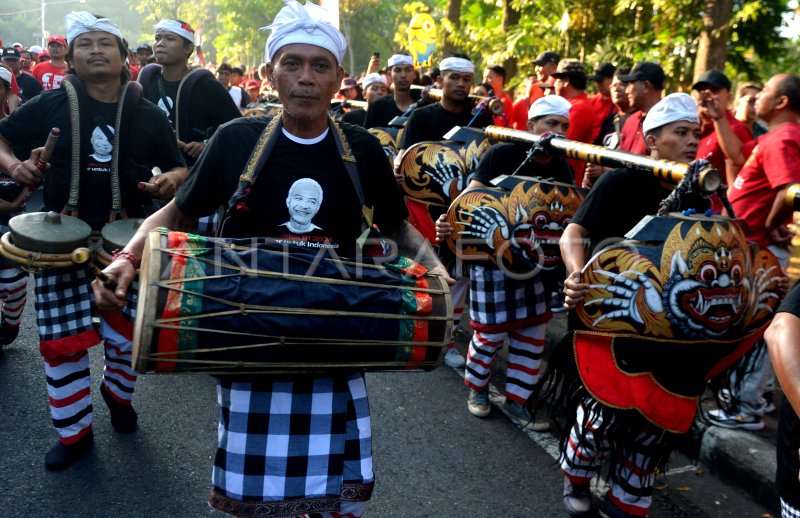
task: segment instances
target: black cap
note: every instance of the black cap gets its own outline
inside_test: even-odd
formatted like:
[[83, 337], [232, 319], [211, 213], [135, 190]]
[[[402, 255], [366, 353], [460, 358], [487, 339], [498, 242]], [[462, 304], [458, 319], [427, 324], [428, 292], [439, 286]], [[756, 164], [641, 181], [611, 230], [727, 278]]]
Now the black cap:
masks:
[[581, 76], [585, 77], [585, 67], [581, 61], [573, 59], [564, 59], [559, 61], [556, 72], [550, 74], [554, 77], [559, 78]]
[[3, 49], [2, 58], [4, 59], [8, 59], [19, 60], [20, 56], [19, 52], [16, 48], [12, 47], [8, 47], [8, 48]]
[[560, 56], [556, 52], [552, 51], [546, 51], [539, 54], [533, 62], [536, 65], [545, 65], [549, 63], [558, 63], [560, 60]]
[[661, 66], [652, 62], [639, 62], [634, 66], [629, 74], [624, 76], [620, 76], [619, 79], [621, 82], [626, 83], [637, 81], [648, 81], [655, 87], [659, 89], [663, 89], [665, 80], [665, 74]]
[[697, 82], [692, 86], [692, 90], [699, 90], [710, 87], [715, 90], [724, 89], [730, 91], [732, 85], [729, 79], [719, 70], [708, 70], [699, 77]]
[[593, 74], [586, 78], [589, 80], [598, 81], [603, 79], [612, 78], [617, 68], [611, 63], [603, 63], [595, 67]]
[[140, 50], [148, 51], [151, 53], [153, 53], [153, 49], [152, 48], [149, 44], [145, 43], [139, 45], [136, 50], [137, 52]]

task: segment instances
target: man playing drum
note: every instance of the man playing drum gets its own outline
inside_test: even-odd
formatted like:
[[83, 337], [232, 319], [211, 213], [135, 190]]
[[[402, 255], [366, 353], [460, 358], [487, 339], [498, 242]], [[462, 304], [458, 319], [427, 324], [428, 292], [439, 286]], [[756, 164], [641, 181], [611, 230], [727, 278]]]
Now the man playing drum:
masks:
[[[149, 179], [152, 166], [159, 166], [165, 173], [151, 180], [156, 197], [169, 199], [188, 174], [168, 122], [159, 109], [141, 97], [137, 83], [131, 83], [124, 65], [127, 54], [117, 27], [108, 18], [98, 18], [85, 11], [67, 15], [68, 49], [67, 57], [73, 66], [73, 75], [65, 78], [65, 88], [45, 92], [33, 99], [0, 123], [0, 165], [14, 180], [24, 185], [44, 184], [44, 204], [46, 210], [71, 212], [97, 230], [111, 219], [124, 215], [143, 216], [143, 202], [137, 183]], [[51, 415], [60, 439], [46, 455], [45, 464], [49, 470], [63, 469], [73, 463], [93, 444], [91, 382], [87, 350], [101, 340], [92, 324], [92, 303], [87, 272], [82, 267], [61, 270], [47, 269], [35, 275], [37, 320], [40, 337], [40, 352], [44, 355]], [[136, 428], [136, 414], [131, 405], [136, 377], [130, 366], [132, 326], [115, 316], [113, 329], [105, 319], [101, 328], [106, 348], [104, 377], [101, 392], [111, 412], [112, 424], [120, 433], [132, 433]], [[45, 174], [37, 164], [42, 148], [34, 149], [29, 159], [21, 162], [13, 155], [12, 148], [42, 144], [53, 127], [59, 127], [62, 134]], [[109, 151], [105, 143], [113, 144], [115, 160], [100, 161], [92, 157]], [[79, 128], [72, 128], [71, 120], [80, 120]]]
[[[315, 4], [284, 0], [286, 6], [276, 15], [266, 46], [269, 82], [276, 87], [283, 106], [281, 117], [240, 119], [219, 127], [175, 199], [145, 222], [125, 250], [140, 258], [148, 230], [158, 227], [183, 227], [233, 198], [251, 154], [261, 158], [254, 182], [231, 203], [221, 230], [223, 237], [265, 236], [332, 255], [353, 256], [362, 227], [362, 207], [374, 205], [373, 221], [387, 237], [394, 240], [401, 254], [415, 257], [431, 270], [446, 272], [430, 246], [406, 221], [407, 214], [380, 143], [362, 128], [347, 124], [337, 125], [328, 117], [329, 102], [344, 78], [341, 63], [348, 41], [328, 20], [328, 12]], [[249, 516], [259, 513], [275, 516], [361, 516], [374, 486], [371, 453], [371, 426], [363, 373], [346, 372], [334, 375], [253, 376], [233, 375], [218, 379], [219, 441], [212, 477], [211, 506], [234, 515]], [[118, 259], [104, 271], [120, 283], [115, 293], [96, 283], [95, 294], [100, 307], [119, 308], [125, 303], [125, 293], [134, 273], [133, 261]], [[302, 214], [311, 220], [298, 225], [287, 224]]]

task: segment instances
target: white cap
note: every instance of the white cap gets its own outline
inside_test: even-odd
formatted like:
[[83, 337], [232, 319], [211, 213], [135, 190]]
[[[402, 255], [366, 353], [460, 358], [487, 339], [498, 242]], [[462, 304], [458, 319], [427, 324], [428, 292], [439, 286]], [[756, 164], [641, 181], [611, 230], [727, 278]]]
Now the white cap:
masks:
[[394, 54], [389, 58], [387, 67], [393, 67], [397, 65], [413, 65], [413, 60], [412, 56], [403, 54]]
[[154, 26], [156, 33], [164, 31], [171, 32], [180, 36], [194, 44], [194, 31], [191, 26], [187, 23], [172, 19], [163, 19]]
[[571, 103], [561, 96], [555, 95], [549, 95], [537, 99], [530, 107], [528, 113], [528, 119], [531, 119], [541, 117], [548, 115], [556, 115], [568, 117], [572, 106]]
[[347, 48], [347, 40], [331, 22], [331, 14], [325, 9], [315, 4], [308, 2], [302, 6], [295, 0], [283, 0], [285, 5], [277, 15], [271, 25], [261, 28], [261, 30], [272, 29], [271, 33], [267, 40], [265, 48], [266, 60], [271, 62], [278, 50], [284, 46], [291, 44], [306, 44], [321, 47], [331, 52], [337, 58], [337, 63], [341, 64]]
[[9, 69], [4, 66], [0, 65], [0, 79], [2, 79], [6, 81], [9, 85], [12, 83], [12, 73]]
[[121, 33], [117, 26], [109, 18], [98, 18], [85, 10], [80, 12], [72, 12], [65, 17], [66, 30], [67, 34], [67, 44], [70, 45], [75, 38], [84, 33], [98, 31], [110, 33], [120, 39], [122, 39]]
[[449, 57], [441, 61], [439, 65], [440, 72], [450, 71], [464, 73], [474, 73], [474, 65], [470, 60], [456, 57]]
[[687, 121], [699, 124], [700, 122], [697, 112], [697, 105], [692, 97], [684, 93], [674, 93], [665, 97], [650, 109], [643, 122], [643, 132], [646, 134], [653, 130], [671, 123], [679, 121]]
[[381, 83], [387, 86], [389, 85], [385, 77], [380, 74], [376, 73], [372, 73], [363, 77], [362, 82], [362, 87], [365, 91], [370, 85], [377, 83]]
[[41, 46], [37, 45], [32, 45], [28, 50], [30, 53], [35, 54], [40, 54], [43, 52], [43, 48]]

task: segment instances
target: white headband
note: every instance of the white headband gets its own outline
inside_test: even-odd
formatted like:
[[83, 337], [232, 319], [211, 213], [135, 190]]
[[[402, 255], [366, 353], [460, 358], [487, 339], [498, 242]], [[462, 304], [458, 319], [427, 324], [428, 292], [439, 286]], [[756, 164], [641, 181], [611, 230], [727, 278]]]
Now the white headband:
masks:
[[665, 97], [650, 109], [643, 122], [643, 133], [646, 134], [653, 130], [671, 123], [679, 121], [684, 121], [693, 122], [699, 124], [700, 121], [697, 112], [697, 105], [694, 99], [686, 93], [674, 93]]
[[474, 65], [470, 60], [456, 57], [449, 57], [441, 61], [439, 65], [440, 72], [451, 71], [463, 73], [474, 73]]
[[532, 119], [549, 115], [556, 115], [568, 117], [572, 106], [571, 103], [561, 96], [555, 95], [549, 95], [538, 99], [533, 103], [529, 109], [528, 115], [528, 119]]
[[398, 54], [394, 54], [389, 58], [388, 63], [388, 67], [393, 67], [397, 65], [413, 65], [413, 59], [410, 55]]
[[284, 46], [291, 44], [307, 44], [317, 46], [330, 51], [336, 57], [338, 65], [342, 63], [347, 47], [347, 40], [334, 26], [329, 20], [331, 14], [326, 10], [318, 5], [308, 2], [302, 6], [295, 0], [283, 0], [285, 5], [277, 15], [271, 24], [259, 30], [271, 29], [272, 31], [266, 42], [265, 50], [266, 60], [271, 62], [278, 50]]
[[2, 79], [6, 81], [9, 85], [12, 83], [12, 74], [10, 70], [4, 66], [0, 66], [0, 79]]
[[176, 20], [170, 19], [163, 19], [154, 26], [156, 33], [163, 31], [171, 32], [184, 38], [194, 44], [194, 31], [188, 23], [182, 23]]
[[108, 18], [98, 18], [86, 11], [74, 12], [67, 15], [65, 19], [68, 47], [74, 39], [80, 35], [89, 32], [98, 31], [110, 33], [120, 39], [122, 39], [121, 33], [117, 26]]
[[381, 83], [388, 87], [388, 81], [381, 75], [377, 73], [372, 73], [365, 76], [362, 80], [362, 86], [365, 91], [371, 84]]

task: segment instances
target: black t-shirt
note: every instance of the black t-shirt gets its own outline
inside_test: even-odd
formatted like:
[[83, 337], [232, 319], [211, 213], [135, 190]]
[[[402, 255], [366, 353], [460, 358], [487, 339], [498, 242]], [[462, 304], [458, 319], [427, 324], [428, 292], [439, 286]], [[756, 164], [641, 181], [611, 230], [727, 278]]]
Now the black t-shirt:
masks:
[[371, 103], [365, 119], [364, 127], [368, 129], [375, 127], [386, 127], [393, 118], [403, 115], [404, 112], [400, 110], [395, 102], [393, 93], [386, 96], [375, 100]]
[[[407, 149], [414, 144], [425, 141], [439, 141], [444, 139], [444, 135], [456, 126], [467, 126], [473, 119], [470, 109], [459, 113], [448, 111], [439, 103], [435, 103], [414, 110], [405, 126], [405, 130], [399, 148]], [[482, 112], [471, 125], [470, 127], [483, 128], [493, 123], [492, 119], [486, 112]]]
[[20, 91], [21, 102], [24, 103], [36, 96], [42, 92], [42, 86], [36, 78], [29, 74], [23, 72], [16, 78]]
[[367, 110], [361, 108], [353, 109], [346, 113], [341, 117], [341, 121], [344, 122], [363, 127], [365, 127], [365, 123], [367, 114]]
[[[650, 172], [627, 169], [615, 169], [602, 175], [590, 191], [571, 221], [587, 229], [593, 247], [610, 238], [620, 239], [647, 215], [655, 215], [658, 211], [660, 202], [670, 194], [671, 190], [663, 186]], [[708, 207], [708, 201], [699, 197], [692, 196], [684, 200], [680, 210], [692, 208], [703, 213]]]
[[[0, 121], [0, 136], [13, 146], [27, 149], [43, 145], [52, 127], [60, 128], [61, 134], [51, 160], [51, 167], [44, 175], [44, 210], [61, 211], [68, 200], [71, 170], [71, 125], [66, 90], [62, 89], [44, 92], [23, 105], [8, 117]], [[137, 188], [137, 182], [149, 180], [151, 167], [158, 166], [163, 171], [185, 165], [166, 117], [149, 101], [141, 98], [136, 106], [129, 137], [125, 139], [128, 148], [129, 160], [127, 164], [120, 163], [120, 182], [123, 206], [129, 216], [143, 216], [141, 203], [147, 200]], [[95, 228], [100, 228], [107, 222], [112, 205], [110, 176], [117, 103], [104, 103], [90, 98], [88, 104], [92, 122], [91, 127], [81, 126], [81, 162], [79, 206], [79, 217]]]
[[509, 175], [515, 172], [523, 161], [526, 162], [517, 174], [518, 176], [540, 177], [568, 184], [574, 184], [574, 176], [567, 162], [559, 157], [552, 157], [548, 163], [539, 163], [532, 161], [526, 161], [528, 148], [523, 145], [511, 143], [499, 143], [491, 147], [482, 157], [475, 170], [474, 179], [487, 186], [491, 185], [491, 180], [500, 175]]
[[[207, 76], [197, 80], [192, 89], [190, 99], [185, 99], [182, 95], [181, 102], [189, 102], [189, 142], [201, 142], [210, 138], [218, 126], [242, 115], [224, 86], [211, 76]], [[150, 84], [143, 84], [144, 92], [144, 97], [151, 101], [164, 111], [173, 127], [175, 127], [175, 101], [177, 97], [180, 81], [164, 81], [160, 73], [154, 74]], [[163, 95], [159, 86], [159, 78], [163, 87]]]
[[[798, 479], [798, 473], [800, 469], [800, 460], [797, 455], [800, 448], [800, 419], [788, 400], [784, 400], [781, 410], [778, 430], [777, 447], [777, 460], [776, 483], [779, 495], [791, 505], [796, 508], [800, 509], [800, 483]], [[800, 318], [800, 283], [796, 283], [786, 297], [777, 312], [786, 312]]]
[[[248, 201], [249, 211], [237, 214], [223, 224], [224, 237], [270, 237], [313, 249], [334, 248], [339, 256], [352, 256], [356, 239], [361, 233], [361, 209], [355, 189], [336, 148], [334, 138], [330, 131], [323, 140], [314, 144], [297, 143], [282, 133], [264, 168], [253, 185]], [[176, 202], [181, 212], [193, 217], [206, 216], [227, 203], [235, 191], [249, 157], [269, 119], [264, 117], [237, 119], [220, 127], [191, 171], [188, 179], [176, 194]], [[396, 229], [407, 216], [405, 205], [379, 141], [360, 127], [342, 123], [342, 129], [356, 158], [359, 175], [368, 207], [374, 207], [374, 221], [381, 229]]]

